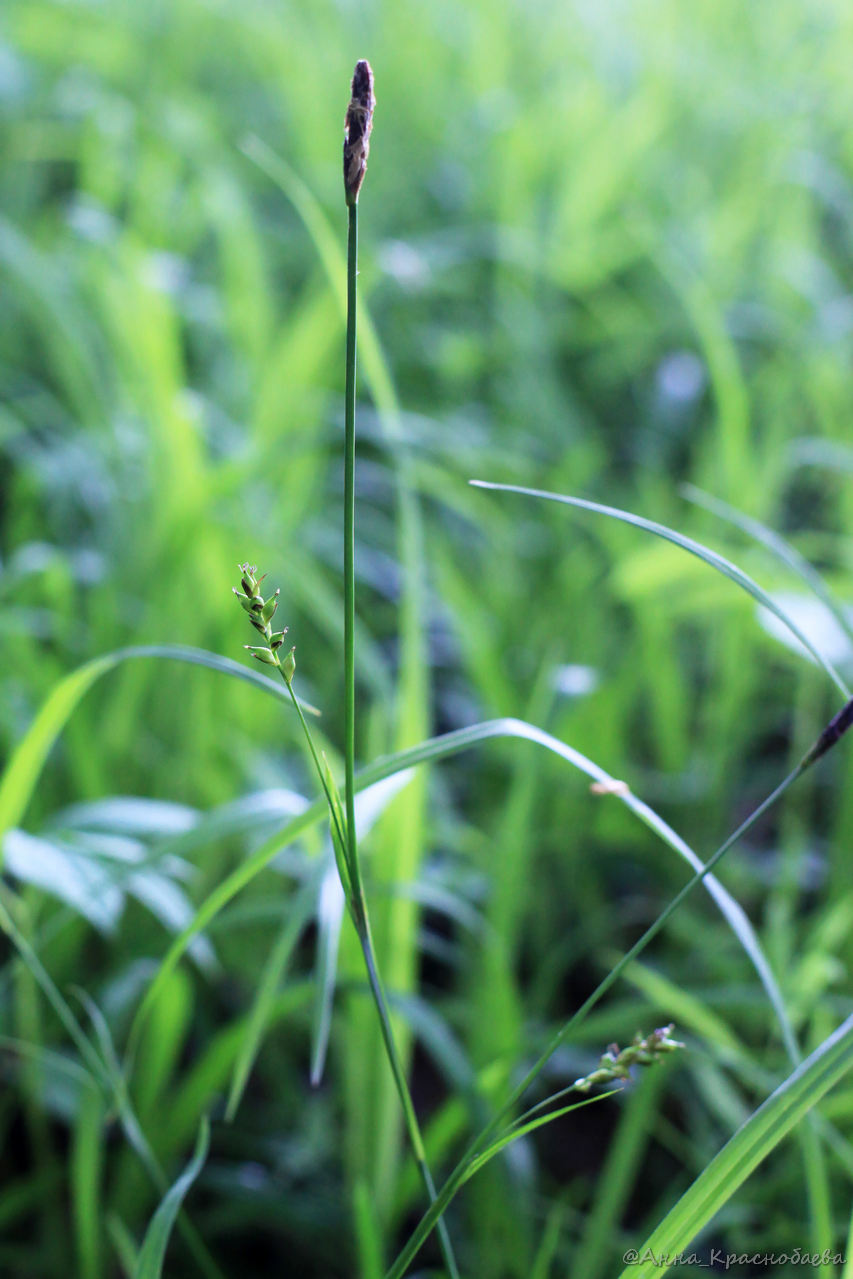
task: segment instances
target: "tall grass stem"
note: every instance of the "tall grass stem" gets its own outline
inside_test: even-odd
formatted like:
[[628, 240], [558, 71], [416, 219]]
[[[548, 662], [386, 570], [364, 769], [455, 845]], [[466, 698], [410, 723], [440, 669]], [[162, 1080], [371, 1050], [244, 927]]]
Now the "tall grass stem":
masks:
[[[355, 532], [355, 430], [358, 245], [358, 198], [348, 203], [346, 370], [345, 395], [344, 542], [345, 787], [347, 848], [353, 912], [364, 957], [369, 982], [378, 1013], [383, 1041], [399, 1097], [414, 1157], [431, 1205], [436, 1202], [436, 1188], [426, 1160], [425, 1148], [406, 1077], [405, 1067], [394, 1037], [387, 1000], [380, 978], [372, 939], [358, 853], [355, 813], [355, 581], [354, 558]], [[439, 1241], [444, 1261], [451, 1279], [459, 1279], [459, 1272], [444, 1220], [439, 1218]], [[306, 733], [310, 737], [304, 717], [300, 716]]]
[[355, 530], [355, 425], [358, 245], [358, 204], [353, 202], [348, 207], [347, 300], [345, 418], [344, 537], [344, 594], [345, 732], [345, 780], [348, 854], [354, 891], [360, 890], [361, 880], [358, 861], [355, 816], [355, 659], [354, 654], [355, 598], [354, 552]]

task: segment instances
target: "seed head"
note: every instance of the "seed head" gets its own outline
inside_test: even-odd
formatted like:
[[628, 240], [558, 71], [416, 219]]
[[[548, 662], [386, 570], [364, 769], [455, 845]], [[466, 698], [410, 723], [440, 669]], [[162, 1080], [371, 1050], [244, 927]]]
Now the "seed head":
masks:
[[572, 1087], [579, 1092], [587, 1093], [595, 1086], [628, 1080], [631, 1067], [637, 1065], [651, 1065], [667, 1054], [684, 1048], [684, 1044], [672, 1038], [673, 1025], [669, 1024], [653, 1031], [645, 1037], [639, 1032], [635, 1035], [633, 1043], [620, 1051], [618, 1044], [611, 1044], [599, 1060], [598, 1068], [590, 1074], [575, 1081]]
[[366, 171], [375, 99], [373, 89], [373, 72], [367, 60], [359, 60], [356, 65], [352, 81], [351, 96], [345, 119], [345, 136], [343, 150], [344, 183], [347, 205], [353, 205], [357, 203], [359, 193]]
[[[255, 660], [281, 669], [278, 651], [282, 646], [287, 627], [273, 633], [271, 622], [278, 606], [280, 592], [278, 588], [265, 600], [260, 589], [266, 575], [258, 577], [256, 566], [245, 563], [239, 565], [241, 576], [240, 588], [231, 588], [244, 610], [249, 614], [248, 620], [252, 626], [267, 643], [260, 645], [244, 645]], [[288, 683], [292, 680], [295, 664], [291, 651], [285, 660], [286, 668], [283, 672]]]

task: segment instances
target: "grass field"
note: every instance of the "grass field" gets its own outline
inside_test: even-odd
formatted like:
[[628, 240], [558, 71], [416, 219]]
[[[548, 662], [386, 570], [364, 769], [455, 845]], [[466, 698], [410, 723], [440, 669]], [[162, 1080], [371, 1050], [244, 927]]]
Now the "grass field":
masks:
[[[546, 1045], [683, 886], [691, 874], [663, 822], [705, 861], [797, 765], [853, 684], [853, 142], [853, 13], [839, 0], [745, 6], [729, 0], [365, 5], [252, 0], [6, 0], [0, 11], [0, 705], [3, 965], [0, 969], [0, 1274], [18, 1279], [387, 1275], [425, 1209], [354, 933], [339, 892], [320, 790], [286, 693], [244, 654], [245, 618], [231, 596], [244, 560], [268, 573], [297, 656], [296, 692], [323, 713], [311, 723], [343, 786], [344, 717], [342, 532], [346, 214], [340, 176], [342, 125], [355, 58], [371, 58], [379, 101], [360, 217], [356, 691], [358, 767], [485, 721], [522, 720], [591, 762], [496, 727], [408, 772], [366, 773], [357, 813], [376, 950], [437, 1184]], [[847, 1250], [853, 1165], [848, 1033], [825, 1045], [853, 1008], [853, 770], [846, 740], [794, 783], [720, 863], [724, 897], [700, 884], [553, 1054], [524, 1102], [530, 1106], [593, 1071], [607, 1046], [672, 1022], [686, 1047], [610, 1096], [511, 1143], [452, 1199], [444, 1219], [463, 1275], [479, 1279], [616, 1275], [739, 1128], [817, 1050], [749, 1179], [728, 1168], [718, 1200], [667, 1236], [708, 1254]], [[686, 548], [598, 511], [469, 484], [471, 478], [583, 498], [663, 525], [736, 563], [764, 601]], [[445, 1274], [434, 1233], [405, 1274]], [[592, 793], [597, 768], [631, 792]]]

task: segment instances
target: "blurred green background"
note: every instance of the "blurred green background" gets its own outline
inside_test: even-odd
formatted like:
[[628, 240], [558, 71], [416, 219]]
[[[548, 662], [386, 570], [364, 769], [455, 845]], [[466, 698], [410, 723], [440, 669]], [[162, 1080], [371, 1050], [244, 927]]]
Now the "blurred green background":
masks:
[[[583, 495], [667, 523], [729, 555], [777, 597], [841, 669], [853, 667], [847, 635], [766, 548], [687, 499], [691, 483], [781, 533], [822, 572], [845, 608], [851, 572], [853, 380], [853, 13], [839, 0], [747, 6], [730, 0], [541, 3], [275, 3], [256, 0], [5, 0], [0, 11], [0, 647], [0, 741], [7, 756], [60, 676], [92, 657], [128, 644], [190, 644], [241, 660], [245, 620], [229, 592], [244, 558], [268, 571], [297, 652], [299, 693], [321, 708], [330, 745], [342, 742], [342, 122], [355, 58], [371, 58], [378, 104], [361, 216], [362, 370], [358, 486], [360, 760], [496, 715], [529, 718], [624, 780], [706, 856], [795, 763], [840, 701], [824, 673], [772, 631], [749, 597], [677, 548], [586, 512], [467, 487], [473, 476]], [[684, 882], [684, 867], [614, 799], [591, 796], [585, 778], [525, 743], [491, 744], [421, 774], [383, 811], [366, 845], [383, 967], [411, 1042], [413, 1087], [439, 1171], [483, 1113], [476, 1086], [492, 1099]], [[315, 791], [290, 714], [245, 684], [201, 668], [149, 660], [126, 663], [87, 693], [42, 774], [20, 834], [7, 839], [6, 902], [65, 996], [81, 986], [103, 1010], [119, 1050], [147, 979], [197, 904]], [[591, 1068], [608, 1042], [674, 1019], [691, 1051], [619, 1098], [563, 1120], [473, 1181], [448, 1216], [467, 1273], [488, 1277], [609, 1274], [790, 1066], [756, 973], [701, 889], [552, 1065], [555, 1088]], [[190, 1217], [225, 1275], [374, 1275], [373, 1245], [389, 1259], [421, 1211], [352, 938], [343, 930], [328, 1063], [319, 1089], [308, 1082], [338, 931], [323, 913], [302, 931], [236, 1121], [215, 1123], [212, 1155], [189, 1201]], [[14, 1276], [116, 1276], [159, 1199], [110, 1117], [59, 1069], [74, 1053], [28, 971], [7, 959], [2, 975], [0, 1270]], [[805, 1050], [848, 1012], [853, 896], [850, 754], [842, 746], [725, 862], [722, 877], [758, 929]], [[141, 1125], [170, 1174], [186, 1158], [200, 1114], [224, 1096], [259, 977], [322, 843], [318, 834], [291, 849], [221, 912], [154, 1009], [131, 1086]], [[853, 1149], [841, 1135], [853, 1109], [850, 1092], [828, 1102], [810, 1208], [798, 1144], [788, 1142], [716, 1221], [707, 1243], [749, 1251], [845, 1240]], [[179, 1236], [165, 1274], [202, 1273]]]

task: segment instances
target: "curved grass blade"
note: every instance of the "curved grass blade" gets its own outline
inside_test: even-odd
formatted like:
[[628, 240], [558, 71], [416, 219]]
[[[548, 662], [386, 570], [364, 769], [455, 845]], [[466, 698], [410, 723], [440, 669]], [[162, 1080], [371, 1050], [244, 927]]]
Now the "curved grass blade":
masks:
[[[248, 135], [240, 148], [279, 188], [294, 207], [306, 227], [339, 306], [342, 319], [346, 317], [347, 303], [346, 280], [346, 259], [336, 234], [318, 200], [286, 160], [255, 135]], [[359, 359], [376, 403], [383, 415], [385, 428], [393, 438], [398, 438], [401, 432], [398, 419], [399, 407], [389, 367], [376, 331], [366, 307], [359, 303]]]
[[456, 1192], [502, 1150], [516, 1140], [575, 1110], [606, 1099], [620, 1092], [621, 1088], [615, 1088], [591, 1097], [587, 1097], [534, 1118], [521, 1124], [512, 1126], [499, 1135], [487, 1146], [483, 1152], [470, 1161], [464, 1174], [443, 1206], [444, 1210]]
[[[148, 1174], [153, 1184], [161, 1194], [165, 1193], [167, 1184], [163, 1169], [144, 1132], [134, 1109], [106, 1019], [98, 1006], [86, 991], [77, 988], [76, 993], [86, 1010], [92, 1024], [108, 1075], [113, 1101], [126, 1138]], [[203, 1239], [185, 1214], [180, 1214], [178, 1225], [201, 1272], [209, 1279], [225, 1279], [208, 1250]]]
[[[427, 1217], [437, 1219], [441, 1217], [461, 1187], [507, 1146], [517, 1139], [571, 1112], [604, 1100], [622, 1090], [616, 1088], [578, 1101], [536, 1118], [521, 1126], [508, 1129], [497, 1136], [484, 1151], [478, 1154], [468, 1162], [463, 1170], [458, 1169], [445, 1182], [439, 1191]], [[414, 1254], [420, 1247], [421, 1239], [416, 1248], [408, 1245], [387, 1272], [384, 1279], [402, 1279]]]
[[74, 1120], [70, 1160], [70, 1185], [74, 1231], [80, 1279], [98, 1279], [102, 1272], [100, 1250], [102, 1206], [102, 1186], [104, 1155], [103, 1126], [106, 1106], [102, 1091], [96, 1087], [90, 1086], [81, 1092]]
[[692, 484], [684, 484], [681, 490], [687, 500], [737, 528], [766, 548], [781, 562], [793, 571], [809, 588], [833, 616], [846, 636], [853, 642], [853, 627], [848, 616], [826, 584], [822, 576], [803, 555], [782, 536], [759, 521], [742, 513], [727, 503], [705, 492]]
[[110, 654], [90, 661], [61, 680], [48, 696], [29, 728], [11, 755], [0, 782], [0, 856], [2, 856], [2, 837], [13, 827], [18, 825], [28, 805], [47, 755], [79, 701], [97, 679], [117, 664], [114, 655]]
[[310, 1079], [312, 1087], [318, 1087], [322, 1079], [330, 1037], [334, 996], [336, 988], [340, 932], [345, 909], [344, 889], [333, 859], [329, 858], [326, 863], [326, 872], [323, 877], [317, 902], [317, 937], [315, 975], [315, 1005], [312, 1021]]
[[[79, 1021], [31, 946], [0, 900], [0, 926], [8, 935], [78, 1050], [93, 1078], [114, 1102], [126, 1136], [155, 1185], [161, 1188], [164, 1178], [156, 1158], [142, 1131], [129, 1099], [124, 1077], [121, 1072], [106, 1023], [98, 1008], [85, 992], [78, 992], [90, 1016], [102, 1056], [98, 1052], [86, 1034]], [[202, 1241], [189, 1223], [185, 1223], [184, 1231], [199, 1267], [211, 1279], [222, 1279], [221, 1273], [207, 1253]]]
[[20, 931], [2, 901], [0, 901], [0, 929], [7, 934], [20, 955], [22, 960], [47, 999], [78, 1051], [87, 1069], [105, 1091], [110, 1092], [111, 1084], [109, 1072], [83, 1028], [30, 944]]
[[133, 1238], [121, 1219], [114, 1213], [109, 1213], [106, 1222], [107, 1231], [125, 1278], [132, 1279], [138, 1262], [138, 1252]]
[[777, 617], [822, 668], [845, 698], [849, 700], [851, 694], [841, 676], [772, 597], [744, 572], [728, 560], [704, 545], [663, 525], [628, 512], [588, 500], [515, 485], [476, 480], [470, 480], [473, 486], [484, 489], [508, 492], [553, 501], [606, 516], [649, 532], [680, 547], [712, 567], [739, 586]]
[[[337, 845], [334, 821], [329, 827], [338, 867], [335, 875], [330, 861], [321, 882], [317, 910], [318, 935], [317, 940], [316, 984], [317, 995], [311, 1035], [312, 1043], [310, 1077], [312, 1086], [318, 1086], [322, 1079], [329, 1042], [334, 994], [337, 982], [338, 950], [345, 903], [351, 894], [346, 847]], [[410, 775], [402, 771], [354, 797], [355, 823], [359, 841], [367, 834], [396, 795], [410, 781]], [[326, 780], [326, 790], [328, 801], [336, 813], [337, 829], [347, 831], [347, 820], [342, 809], [336, 782], [324, 753], [322, 759]]]
[[99, 1081], [91, 1071], [64, 1053], [12, 1036], [0, 1034], [0, 1050], [6, 1050], [17, 1059], [28, 1059], [37, 1064], [39, 1069], [48, 1069], [57, 1075], [66, 1077], [70, 1085], [80, 1092], [93, 1089]]
[[[200, 666], [237, 678], [286, 703], [291, 700], [286, 690], [276, 681], [254, 669], [243, 665], [231, 659], [209, 651], [181, 645], [148, 645], [144, 646], [133, 646], [118, 650], [112, 656], [119, 661], [142, 658], [154, 658], [172, 660]], [[297, 699], [302, 711], [318, 717], [322, 714], [319, 709], [301, 699]]]
[[[290, 700], [285, 689], [267, 677], [230, 659], [203, 650], [176, 645], [130, 647], [114, 651], [94, 659], [64, 677], [49, 694], [29, 728], [14, 750], [0, 780], [0, 850], [5, 832], [19, 824], [28, 806], [47, 756], [82, 697], [100, 677], [127, 660], [145, 658], [174, 660], [201, 666], [243, 680], [286, 703]], [[320, 714], [315, 708], [301, 701], [302, 709], [313, 714]]]
[[853, 1066], [853, 1019], [852, 1015], [808, 1057], [752, 1115], [715, 1157], [638, 1250], [638, 1262], [622, 1271], [621, 1279], [656, 1279], [670, 1268], [665, 1259], [684, 1251], [697, 1234], [739, 1189], [754, 1170], [808, 1112]]
[[208, 1120], [204, 1118], [200, 1127], [194, 1154], [189, 1164], [167, 1192], [150, 1223], [134, 1272], [134, 1279], [161, 1279], [163, 1263], [169, 1239], [183, 1200], [200, 1172], [208, 1154], [210, 1133]]
[[[356, 775], [355, 788], [358, 793], [408, 768], [427, 762], [440, 760], [495, 738], [525, 739], [557, 755], [594, 781], [608, 784], [615, 780], [591, 760], [541, 729], [517, 719], [505, 718], [484, 722], [428, 740], [414, 747], [376, 761]], [[147, 1013], [169, 976], [196, 935], [289, 844], [327, 815], [326, 799], [322, 797], [267, 840], [216, 887], [198, 909], [193, 920], [172, 943], [138, 1008], [131, 1031], [129, 1053]], [[779, 1022], [786, 1049], [793, 1062], [799, 1060], [797, 1045], [780, 991], [747, 916], [714, 876], [708, 874], [703, 881], [753, 964]], [[647, 805], [629, 792], [615, 796], [698, 873], [704, 865], [693, 850]]]
[[303, 930], [310, 923], [313, 916], [318, 888], [318, 877], [315, 872], [301, 887], [293, 899], [286, 904], [287, 916], [285, 924], [264, 967], [233, 1071], [225, 1115], [226, 1122], [232, 1121], [240, 1104], [250, 1072], [259, 1051], [262, 1038], [270, 1020], [279, 984]]

